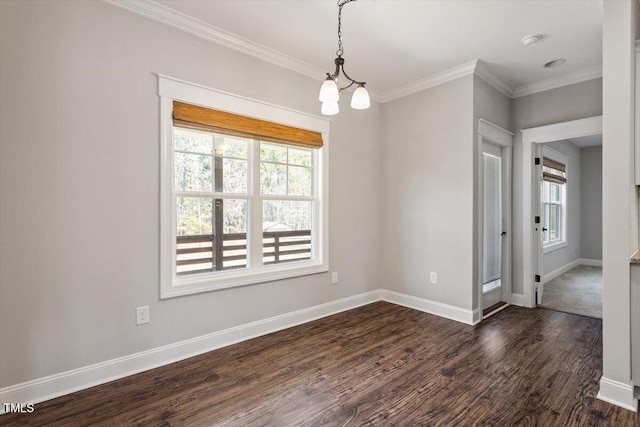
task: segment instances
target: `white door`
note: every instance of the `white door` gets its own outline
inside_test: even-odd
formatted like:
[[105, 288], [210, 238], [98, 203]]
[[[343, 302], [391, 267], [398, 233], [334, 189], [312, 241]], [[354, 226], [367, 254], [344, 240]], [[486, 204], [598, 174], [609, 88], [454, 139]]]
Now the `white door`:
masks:
[[542, 197], [541, 197], [543, 181], [543, 161], [542, 150], [543, 144], [535, 144], [535, 158], [537, 163], [534, 167], [536, 182], [534, 193], [534, 200], [536, 200], [536, 215], [534, 219], [535, 227], [534, 237], [537, 244], [535, 254], [536, 259], [535, 266], [535, 280], [534, 285], [536, 288], [536, 304], [541, 304], [543, 295], [544, 288], [542, 280], [544, 268], [543, 265], [543, 248], [544, 232], [547, 231], [544, 227]]
[[482, 306], [485, 310], [503, 301], [502, 292], [503, 282], [502, 278], [503, 266], [503, 238], [506, 233], [503, 223], [503, 160], [502, 151], [500, 147], [485, 142], [482, 146], [483, 178], [483, 242], [482, 281], [483, 285], [482, 294]]

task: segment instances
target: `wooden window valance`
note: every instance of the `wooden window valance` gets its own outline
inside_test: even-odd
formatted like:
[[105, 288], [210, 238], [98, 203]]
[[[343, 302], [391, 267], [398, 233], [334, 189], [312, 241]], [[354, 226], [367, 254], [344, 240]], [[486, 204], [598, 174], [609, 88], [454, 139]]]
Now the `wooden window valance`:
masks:
[[176, 101], [173, 101], [173, 123], [178, 126], [223, 133], [242, 137], [314, 148], [319, 148], [323, 146], [322, 133], [298, 128], [212, 109]]
[[566, 173], [566, 166], [559, 162], [553, 160], [549, 158], [543, 158], [543, 180], [551, 182], [562, 183], [562, 184], [567, 182]]

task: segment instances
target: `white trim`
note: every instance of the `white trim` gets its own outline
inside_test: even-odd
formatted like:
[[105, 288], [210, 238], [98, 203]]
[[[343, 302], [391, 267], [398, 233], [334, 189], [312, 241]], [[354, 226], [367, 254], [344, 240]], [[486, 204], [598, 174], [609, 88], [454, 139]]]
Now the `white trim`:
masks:
[[481, 135], [486, 139], [495, 144], [502, 146], [513, 146], [513, 133], [490, 122], [486, 120], [482, 119], [478, 119], [478, 134]]
[[478, 315], [479, 309], [472, 310], [466, 309], [414, 296], [382, 289], [382, 300], [414, 309], [470, 325], [476, 324], [479, 320]]
[[380, 99], [381, 104], [388, 102], [443, 84], [475, 73], [479, 60], [476, 59], [461, 65], [424, 78], [401, 86], [383, 93]]
[[254, 118], [271, 121], [319, 132], [324, 134], [329, 133], [331, 120], [327, 118], [299, 111], [247, 97], [234, 94], [174, 77], [158, 73], [158, 96], [185, 101], [212, 108], [235, 113]]
[[[289, 328], [379, 301], [386, 301], [470, 325], [478, 324], [481, 314], [478, 309], [473, 311], [429, 300], [382, 289], [376, 290], [257, 321], [125, 356], [10, 386], [0, 389], [0, 402], [25, 403], [38, 403], [172, 363], [244, 341]], [[0, 407], [0, 414], [4, 412], [4, 407]]]
[[524, 306], [524, 295], [519, 293], [512, 293], [511, 298], [511, 305], [522, 307]]
[[483, 308], [483, 255], [483, 229], [484, 223], [482, 203], [484, 198], [483, 191], [484, 174], [483, 169], [483, 154], [486, 144], [496, 145], [501, 150], [502, 168], [502, 207], [503, 229], [507, 234], [503, 238], [503, 251], [501, 276], [502, 288], [501, 301], [511, 303], [512, 282], [512, 208], [512, 155], [513, 133], [483, 119], [479, 119], [477, 125], [477, 150], [476, 163], [477, 174], [476, 185], [477, 201], [476, 236], [477, 240], [476, 247], [476, 263], [478, 274], [476, 281], [478, 300], [478, 310], [480, 314], [480, 321]]
[[632, 384], [628, 384], [613, 380], [602, 376], [600, 380], [600, 387], [597, 398], [606, 402], [616, 405], [634, 412], [638, 412], [638, 400], [634, 395], [634, 388]]
[[[308, 63], [190, 16], [150, 0], [103, 0], [108, 4], [172, 27], [208, 41], [259, 59], [314, 79], [321, 83], [327, 71]], [[456, 79], [471, 74], [476, 74], [497, 90], [511, 99], [602, 77], [602, 65], [592, 67], [562, 76], [526, 85], [513, 89], [500, 78], [489, 70], [482, 60], [476, 59], [469, 62], [401, 86], [382, 93], [368, 87], [369, 94], [374, 101], [385, 103]]]
[[602, 133], [602, 116], [588, 118], [554, 124], [522, 130], [522, 142], [523, 146], [522, 165], [523, 183], [522, 181], [523, 206], [522, 241], [531, 243], [523, 245], [523, 271], [524, 307], [535, 307], [535, 288], [533, 284], [534, 272], [534, 226], [533, 221], [535, 204], [533, 202], [534, 186], [533, 148], [535, 144], [567, 139]]
[[[160, 299], [180, 296], [325, 272], [329, 270], [328, 217], [329, 196], [328, 191], [328, 159], [330, 122], [324, 118], [217, 90], [164, 75], [158, 75], [158, 94], [160, 95], [161, 121], [160, 232]], [[175, 230], [175, 212], [171, 162], [173, 157], [172, 144], [172, 108], [173, 100], [178, 100], [247, 116], [320, 132], [322, 133], [324, 144], [314, 155], [314, 176], [319, 180], [314, 182], [314, 208], [312, 233], [312, 260], [244, 269], [189, 276], [175, 276], [175, 238], [171, 230]], [[256, 228], [256, 218], [249, 218], [249, 232], [262, 228]], [[253, 183], [248, 199], [255, 200], [256, 189]], [[254, 214], [263, 211], [254, 206]]]
[[603, 262], [602, 260], [590, 259], [582, 259], [582, 258], [578, 260], [579, 264], [580, 265], [593, 266], [597, 267], [601, 267], [603, 266]]
[[550, 272], [545, 274], [542, 279], [541, 284], [543, 285], [556, 278], [563, 274], [579, 265], [581, 260], [577, 259], [573, 261]]
[[[240, 342], [268, 334], [368, 304], [382, 300], [382, 290], [376, 290], [315, 306], [253, 322], [205, 335], [106, 361], [14, 385], [0, 389], [0, 402], [25, 403], [37, 403], [165, 365]], [[0, 414], [5, 409], [0, 406]]]
[[501, 311], [507, 308], [510, 304], [506, 303], [495, 309], [486, 315], [484, 315], [483, 314], [482, 319], [484, 319], [488, 318]]
[[[543, 246], [543, 254], [545, 254], [553, 252], [561, 249], [567, 247], [567, 243], [565, 239], [556, 243], [550, 244]], [[564, 231], [564, 226], [563, 228], [563, 233]]]
[[482, 60], [478, 60], [478, 63], [475, 72], [476, 75], [486, 81], [490, 85], [497, 90], [509, 98], [513, 98], [513, 89], [494, 74], [490, 71]]
[[600, 267], [603, 265], [602, 260], [586, 259], [577, 259], [555, 270], [544, 275], [541, 283], [546, 283], [558, 277], [568, 271], [580, 265]]
[[513, 98], [517, 98], [562, 87], [595, 79], [602, 77], [602, 65], [598, 65], [571, 73], [545, 80], [518, 87], [513, 89], [511, 97]]

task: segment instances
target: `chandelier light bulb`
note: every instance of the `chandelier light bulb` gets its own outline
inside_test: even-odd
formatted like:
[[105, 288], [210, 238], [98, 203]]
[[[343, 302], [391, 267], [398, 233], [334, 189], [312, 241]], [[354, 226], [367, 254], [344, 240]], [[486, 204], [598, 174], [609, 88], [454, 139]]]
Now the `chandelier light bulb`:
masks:
[[322, 104], [321, 113], [324, 115], [334, 115], [339, 113], [339, 106], [337, 101], [333, 101], [331, 102], [323, 102]]
[[322, 85], [319, 94], [319, 101], [324, 103], [331, 102], [337, 102], [339, 99], [339, 91], [336, 82], [331, 77], [327, 77], [327, 78]]
[[360, 85], [354, 92], [352, 96], [351, 103], [351, 107], [355, 109], [366, 109], [370, 107], [370, 98], [368, 92], [364, 86], [365, 85]]

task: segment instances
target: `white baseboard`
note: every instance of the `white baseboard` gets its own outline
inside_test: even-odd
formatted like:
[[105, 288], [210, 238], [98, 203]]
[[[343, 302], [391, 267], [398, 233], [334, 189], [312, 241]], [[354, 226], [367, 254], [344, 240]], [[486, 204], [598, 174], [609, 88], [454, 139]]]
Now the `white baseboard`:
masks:
[[577, 259], [557, 269], [545, 274], [542, 279], [542, 284], [548, 283], [550, 281], [558, 277], [568, 271], [579, 265], [579, 259]]
[[481, 320], [481, 314], [478, 309], [474, 310], [465, 309], [451, 305], [445, 304], [422, 298], [387, 290], [382, 290], [382, 300], [400, 305], [453, 320], [464, 323], [469, 325], [473, 325], [477, 323]]
[[[190, 339], [68, 371], [6, 387], [0, 389], [0, 402], [21, 403], [37, 403], [51, 399], [175, 362], [250, 339], [288, 328], [378, 301], [384, 301], [408, 307], [470, 325], [480, 323], [481, 317], [480, 309], [470, 310], [392, 291], [381, 289], [246, 324]], [[4, 413], [4, 404], [0, 408], [0, 414]]]
[[592, 266], [602, 267], [602, 260], [586, 259], [581, 258], [573, 261], [559, 268], [544, 275], [542, 281], [543, 284], [548, 282], [558, 277], [568, 271], [579, 265], [583, 265]]
[[603, 264], [602, 260], [590, 259], [579, 259], [578, 261], [579, 265], [594, 266], [598, 267], [602, 267], [604, 265]]
[[[23, 403], [37, 403], [158, 367], [253, 338], [264, 335], [382, 300], [382, 290], [377, 290], [258, 321], [137, 353], [61, 373], [6, 387], [0, 389], [0, 402]], [[4, 413], [4, 404], [0, 408], [0, 414]]]
[[511, 296], [511, 305], [513, 305], [523, 307], [524, 305], [524, 294], [514, 293], [512, 293]]
[[597, 395], [597, 398], [612, 404], [616, 405], [634, 412], [638, 412], [638, 399], [635, 398], [634, 393], [634, 387], [631, 385], [606, 378], [603, 376], [600, 381], [600, 389]]

